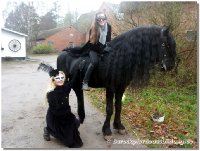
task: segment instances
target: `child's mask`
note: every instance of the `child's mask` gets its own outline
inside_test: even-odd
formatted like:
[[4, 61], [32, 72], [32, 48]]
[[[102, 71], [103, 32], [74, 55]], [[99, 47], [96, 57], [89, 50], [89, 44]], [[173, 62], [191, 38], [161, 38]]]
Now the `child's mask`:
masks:
[[59, 73], [59, 74], [54, 77], [53, 77], [55, 85], [58, 86], [62, 86], [64, 84], [65, 78], [64, 74]]
[[65, 80], [65, 77], [64, 76], [59, 74], [60, 75], [58, 75], [55, 77], [54, 78], [55, 81], [60, 81], [58, 80], [63, 81]]

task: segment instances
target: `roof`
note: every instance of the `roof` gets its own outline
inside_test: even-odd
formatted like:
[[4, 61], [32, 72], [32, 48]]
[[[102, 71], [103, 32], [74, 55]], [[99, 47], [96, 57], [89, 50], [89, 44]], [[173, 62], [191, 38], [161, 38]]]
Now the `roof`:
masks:
[[88, 33], [89, 30], [92, 23], [92, 21], [94, 17], [96, 12], [95, 11], [91, 11], [91, 12], [83, 14], [79, 17], [76, 25], [77, 29], [84, 34], [84, 33]]
[[37, 40], [43, 40], [52, 35], [53, 35], [58, 32], [66, 28], [67, 27], [58, 27], [60, 28], [56, 28], [48, 30], [44, 30], [40, 32], [39, 33], [37, 37]]
[[40, 40], [45, 40], [46, 38], [51, 36], [59, 32], [69, 28], [72, 29], [73, 29], [81, 33], [79, 30], [72, 26], [63, 26], [65, 27], [54, 28], [49, 30], [45, 30], [40, 32], [39, 33], [37, 37], [38, 42]]
[[1, 28], [1, 30], [2, 30], [12, 33], [22, 36], [27, 37], [27, 35], [19, 32], [15, 31], [5, 28]]

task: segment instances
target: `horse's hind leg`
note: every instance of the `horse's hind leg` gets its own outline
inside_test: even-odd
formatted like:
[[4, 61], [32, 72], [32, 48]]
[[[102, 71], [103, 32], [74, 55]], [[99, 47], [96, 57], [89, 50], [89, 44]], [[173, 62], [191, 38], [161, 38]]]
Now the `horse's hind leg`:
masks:
[[104, 123], [103, 128], [102, 127], [103, 134], [105, 138], [106, 139], [105, 135], [106, 136], [108, 136], [112, 134], [110, 127], [110, 120], [113, 113], [113, 101], [114, 93], [111, 91], [107, 89], [106, 90], [106, 119]]
[[115, 92], [115, 114], [113, 126], [114, 129], [117, 129], [120, 134], [125, 134], [125, 128], [121, 122], [121, 117], [122, 101], [121, 102], [123, 94], [125, 90], [126, 89], [121, 89]]
[[74, 90], [77, 97], [78, 108], [78, 112], [80, 123], [84, 123], [83, 122], [85, 118], [85, 114], [84, 103], [84, 98], [82, 89], [79, 87], [74, 88], [72, 89]]

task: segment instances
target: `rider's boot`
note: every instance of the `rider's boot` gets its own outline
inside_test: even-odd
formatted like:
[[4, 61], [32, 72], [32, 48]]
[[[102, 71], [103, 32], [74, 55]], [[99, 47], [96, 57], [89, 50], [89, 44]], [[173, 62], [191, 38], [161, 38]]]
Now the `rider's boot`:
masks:
[[85, 76], [83, 80], [82, 89], [88, 91], [91, 89], [88, 87], [88, 82], [91, 74], [94, 68], [94, 65], [91, 63], [90, 63], [85, 74]]

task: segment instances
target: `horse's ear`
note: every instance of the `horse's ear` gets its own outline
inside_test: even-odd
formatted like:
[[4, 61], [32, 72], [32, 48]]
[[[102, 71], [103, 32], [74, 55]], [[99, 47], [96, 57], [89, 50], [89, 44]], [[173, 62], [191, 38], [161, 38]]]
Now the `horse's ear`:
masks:
[[169, 27], [164, 26], [161, 30], [161, 38], [162, 38], [168, 35], [169, 33], [169, 31], [170, 27], [168, 26]]

